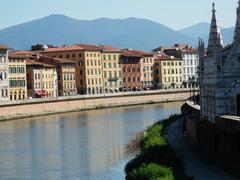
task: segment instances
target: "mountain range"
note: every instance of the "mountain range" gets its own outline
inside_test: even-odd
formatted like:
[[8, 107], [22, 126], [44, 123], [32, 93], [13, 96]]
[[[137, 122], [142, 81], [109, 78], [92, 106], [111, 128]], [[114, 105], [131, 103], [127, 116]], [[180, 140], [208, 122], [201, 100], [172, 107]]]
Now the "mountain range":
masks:
[[[117, 19], [101, 18], [94, 20], [79, 20], [63, 15], [52, 15], [39, 19], [35, 20], [0, 30], [0, 44], [5, 44], [14, 49], [29, 49], [31, 45], [39, 43], [43, 44], [60, 45], [74, 44], [78, 43], [93, 44], [110, 44], [116, 47], [123, 48], [134, 48], [142, 50], [147, 50], [149, 51], [159, 46], [171, 46], [177, 43], [187, 43], [195, 47], [197, 44], [198, 37], [202, 37], [207, 43], [209, 29], [210, 25], [207, 23], [201, 23], [176, 31], [166, 26], [156, 22], [144, 19], [136, 18]], [[233, 34], [233, 28], [222, 28], [224, 39], [226, 38], [226, 42], [231, 42]]]
[[[199, 23], [192, 26], [179, 30], [178, 32], [183, 34], [185, 35], [189, 35], [194, 38], [202, 38], [207, 44], [208, 40], [210, 27], [210, 23]], [[225, 45], [231, 43], [233, 38], [234, 31], [234, 27], [230, 27], [232, 28], [221, 28], [220, 27], [224, 42]]]

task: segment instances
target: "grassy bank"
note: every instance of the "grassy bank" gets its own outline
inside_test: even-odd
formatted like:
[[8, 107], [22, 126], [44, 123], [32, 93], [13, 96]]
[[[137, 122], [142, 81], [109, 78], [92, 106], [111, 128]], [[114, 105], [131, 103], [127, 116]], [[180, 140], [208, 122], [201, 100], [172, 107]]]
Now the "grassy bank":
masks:
[[183, 165], [181, 161], [176, 154], [168, 142], [166, 136], [167, 127], [173, 122], [179, 118], [180, 118], [180, 115], [174, 115], [166, 119], [155, 124], [149, 127], [146, 131], [144, 136], [141, 141], [140, 146], [140, 152], [135, 158], [128, 162], [125, 167], [126, 179], [129, 180], [156, 180], [160, 179], [167, 180], [178, 179], [180, 180], [189, 179], [185, 174]]

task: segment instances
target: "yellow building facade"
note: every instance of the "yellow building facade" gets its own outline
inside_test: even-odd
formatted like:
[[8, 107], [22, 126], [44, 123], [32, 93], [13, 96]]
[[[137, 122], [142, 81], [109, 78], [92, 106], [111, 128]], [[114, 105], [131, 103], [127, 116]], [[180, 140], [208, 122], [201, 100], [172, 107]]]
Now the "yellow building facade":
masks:
[[148, 90], [153, 88], [154, 81], [153, 70], [154, 63], [153, 59], [153, 55], [148, 53], [144, 53], [146, 54], [143, 54], [143, 59], [142, 57], [140, 61], [141, 65], [141, 85], [143, 89], [148, 89]]
[[10, 54], [9, 57], [9, 87], [10, 99], [11, 101], [27, 99], [27, 89], [26, 72], [26, 57], [22, 56], [14, 55], [15, 54]]
[[121, 51], [120, 49], [114, 48], [110, 46], [100, 46], [102, 49], [102, 60], [103, 84], [104, 92], [107, 93], [119, 92], [120, 88], [122, 88], [122, 64], [120, 63]]
[[32, 98], [50, 98], [57, 97], [57, 74], [55, 66], [46, 64], [40, 62], [32, 61], [28, 60], [26, 64], [27, 64], [27, 82], [28, 96]]
[[176, 58], [172, 56], [162, 55], [163, 54], [156, 56], [154, 59], [154, 68], [155, 84], [155, 88], [158, 89], [175, 89], [182, 88], [183, 84], [183, 72], [182, 59]]
[[90, 45], [76, 44], [77, 45], [59, 47], [53, 48], [49, 48], [44, 51], [41, 52], [41, 54], [48, 57], [59, 58], [67, 59], [75, 62], [76, 66], [76, 81], [77, 93], [80, 94], [94, 94], [103, 93], [104, 88], [103, 84], [102, 63], [102, 48], [99, 46]]

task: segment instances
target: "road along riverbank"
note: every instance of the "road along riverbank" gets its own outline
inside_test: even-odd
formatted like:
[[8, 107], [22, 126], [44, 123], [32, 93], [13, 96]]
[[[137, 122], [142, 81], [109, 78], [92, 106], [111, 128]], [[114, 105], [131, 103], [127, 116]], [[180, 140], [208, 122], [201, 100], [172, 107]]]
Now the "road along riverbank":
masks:
[[37, 116], [71, 112], [87, 110], [107, 108], [138, 105], [145, 104], [151, 104], [156, 103], [177, 101], [181, 101], [185, 100], [189, 98], [189, 90], [186, 89], [182, 90], [162, 90], [142, 92], [136, 92], [113, 94], [89, 95], [74, 96], [68, 97], [60, 97], [52, 99], [34, 99], [21, 101], [9, 102], [5, 102], [0, 104], [0, 121], [4, 121], [9, 120], [18, 119]]

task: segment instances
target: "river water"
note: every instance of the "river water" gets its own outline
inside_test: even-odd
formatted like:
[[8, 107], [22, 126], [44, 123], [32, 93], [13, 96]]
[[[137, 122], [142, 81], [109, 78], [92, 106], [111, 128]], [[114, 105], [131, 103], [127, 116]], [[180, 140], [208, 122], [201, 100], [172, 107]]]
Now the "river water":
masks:
[[38, 117], [21, 120], [2, 122], [0, 124], [0, 179], [37, 179], [45, 180], [50, 179], [103, 180], [116, 180], [124, 179], [124, 167], [127, 161], [134, 157], [135, 154], [127, 148], [132, 139], [141, 131], [155, 122], [167, 117], [172, 114], [180, 112], [180, 108], [183, 102], [175, 102], [173, 103], [165, 103], [154, 105], [149, 105], [89, 111]]

